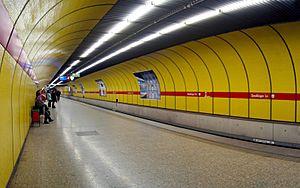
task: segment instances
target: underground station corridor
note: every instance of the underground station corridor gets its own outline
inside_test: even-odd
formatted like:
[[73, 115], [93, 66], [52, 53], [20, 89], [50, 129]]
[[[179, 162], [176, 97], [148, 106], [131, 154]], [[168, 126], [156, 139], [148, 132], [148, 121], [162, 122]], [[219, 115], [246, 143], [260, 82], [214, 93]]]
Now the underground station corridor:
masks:
[[300, 0], [46, 0], [0, 0], [0, 105], [0, 188], [72, 188], [77, 187], [84, 188], [181, 187], [196, 188], [241, 187], [300, 188], [300, 4]]

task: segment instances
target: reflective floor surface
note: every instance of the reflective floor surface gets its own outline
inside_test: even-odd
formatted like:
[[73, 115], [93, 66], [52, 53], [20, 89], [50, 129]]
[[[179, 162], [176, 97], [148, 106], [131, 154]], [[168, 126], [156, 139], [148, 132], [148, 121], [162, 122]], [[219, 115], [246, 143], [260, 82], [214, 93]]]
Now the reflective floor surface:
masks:
[[153, 188], [158, 187], [258, 187], [300, 187], [300, 158], [291, 158], [262, 153], [221, 144], [182, 134], [156, 127], [143, 122], [117, 115], [110, 112], [66, 99], [60, 99], [56, 109], [50, 109], [55, 121], [49, 125], [42, 125], [36, 128], [31, 128], [15, 174], [12, 179], [9, 187], [44, 187], [81, 187], [85, 188], [100, 187], [114, 187], [118, 188], [145, 187]]

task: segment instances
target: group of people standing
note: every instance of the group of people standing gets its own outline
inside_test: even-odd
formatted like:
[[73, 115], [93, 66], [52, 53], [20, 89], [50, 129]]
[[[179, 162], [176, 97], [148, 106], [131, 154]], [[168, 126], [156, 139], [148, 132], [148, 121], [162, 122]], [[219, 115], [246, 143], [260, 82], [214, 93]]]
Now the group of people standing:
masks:
[[61, 92], [57, 90], [55, 88], [51, 90], [49, 90], [47, 91], [47, 95], [48, 107], [57, 108], [55, 107], [55, 103], [57, 103], [60, 99]]
[[[40, 115], [44, 115], [44, 124], [50, 124], [48, 123], [53, 121], [53, 118], [52, 120], [51, 115], [49, 109], [50, 107], [55, 108], [55, 103], [57, 103], [60, 99], [61, 92], [55, 89], [56, 88], [49, 90], [51, 89], [44, 89], [44, 88], [42, 89], [37, 91], [36, 93], [35, 108], [39, 109], [39, 111]], [[48, 107], [45, 103], [47, 99], [48, 103]]]

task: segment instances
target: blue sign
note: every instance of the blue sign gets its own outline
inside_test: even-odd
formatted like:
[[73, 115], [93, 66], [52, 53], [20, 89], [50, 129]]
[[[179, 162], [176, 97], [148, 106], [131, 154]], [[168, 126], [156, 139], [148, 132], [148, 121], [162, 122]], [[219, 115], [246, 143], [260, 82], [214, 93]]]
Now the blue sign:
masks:
[[60, 76], [59, 80], [60, 78], [60, 81], [67, 81], [67, 76]]

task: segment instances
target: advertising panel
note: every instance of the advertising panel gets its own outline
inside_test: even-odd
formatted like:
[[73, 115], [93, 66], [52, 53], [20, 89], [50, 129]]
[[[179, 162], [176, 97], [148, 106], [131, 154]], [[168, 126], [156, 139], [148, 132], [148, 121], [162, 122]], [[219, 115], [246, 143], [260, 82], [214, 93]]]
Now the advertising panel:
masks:
[[140, 88], [140, 96], [142, 99], [146, 99], [159, 100], [160, 98], [160, 87], [159, 82], [155, 74], [152, 70], [148, 70], [150, 71], [139, 72], [135, 73], [134, 74], [138, 81]]
[[98, 79], [100, 80], [95, 80], [96, 84], [97, 83], [99, 91], [99, 95], [102, 96], [106, 96], [106, 87], [103, 81], [104, 80]]
[[82, 95], [84, 95], [85, 91], [82, 83], [79, 83], [79, 84], [81, 91]]
[[70, 96], [73, 96], [73, 90], [71, 86], [69, 84], [68, 88], [68, 92]]

